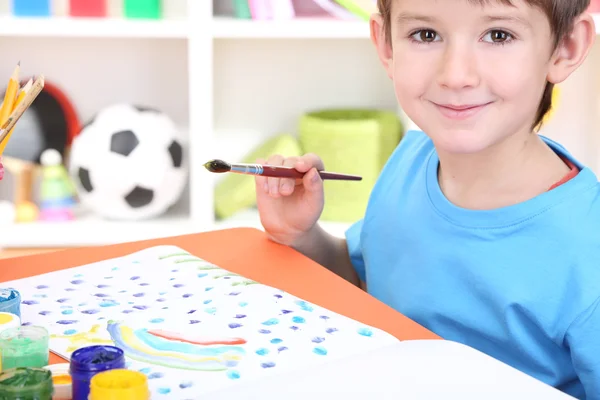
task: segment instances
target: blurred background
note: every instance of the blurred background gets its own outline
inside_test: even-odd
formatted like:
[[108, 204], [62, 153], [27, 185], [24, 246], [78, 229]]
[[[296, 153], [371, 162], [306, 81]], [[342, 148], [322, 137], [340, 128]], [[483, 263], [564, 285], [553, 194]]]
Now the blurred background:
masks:
[[[312, 152], [321, 155], [329, 171], [363, 175], [362, 182], [326, 182], [326, 208], [321, 219], [325, 229], [339, 236], [364, 213], [369, 193], [385, 161], [408, 129], [417, 128], [398, 108], [392, 86], [377, 58], [369, 37], [368, 16], [375, 11], [376, 0], [0, 0], [0, 91], [3, 95], [9, 78], [19, 60], [21, 83], [38, 74], [45, 74], [46, 88], [19, 122], [4, 152], [5, 176], [0, 189], [0, 257], [25, 252], [132, 241], [243, 226], [262, 228], [255, 207], [254, 178], [246, 176], [210, 174], [202, 165], [215, 157], [231, 162], [248, 162], [277, 153], [289, 156]], [[599, 112], [600, 53], [596, 44], [585, 65], [555, 91], [555, 106], [541, 133], [558, 140], [597, 173], [600, 167]], [[600, 12], [599, 1], [593, 1], [590, 12]]]

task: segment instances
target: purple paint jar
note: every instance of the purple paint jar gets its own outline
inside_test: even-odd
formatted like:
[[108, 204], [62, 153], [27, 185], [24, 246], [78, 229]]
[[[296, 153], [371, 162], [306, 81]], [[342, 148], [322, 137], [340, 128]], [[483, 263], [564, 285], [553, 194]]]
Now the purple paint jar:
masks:
[[114, 369], [125, 369], [125, 358], [123, 350], [115, 346], [96, 345], [81, 348], [72, 353], [70, 364], [70, 373], [72, 381], [72, 400], [88, 400], [90, 388], [90, 382], [93, 376], [101, 372]]

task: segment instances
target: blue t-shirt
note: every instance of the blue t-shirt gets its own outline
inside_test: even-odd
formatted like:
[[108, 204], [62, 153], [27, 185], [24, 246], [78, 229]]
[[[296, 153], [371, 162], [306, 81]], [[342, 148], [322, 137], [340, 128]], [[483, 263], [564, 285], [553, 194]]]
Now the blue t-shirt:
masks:
[[557, 143], [543, 138], [555, 151], [574, 162], [581, 170], [573, 179], [526, 202], [494, 210], [470, 210], [458, 207], [447, 200], [438, 184], [437, 171], [439, 160], [432, 142], [423, 132], [409, 131], [391, 156], [372, 192], [365, 216], [347, 231], [346, 237], [352, 262], [370, 294], [445, 339], [466, 344], [578, 398], [600, 399], [600, 186], [594, 173], [576, 160]]

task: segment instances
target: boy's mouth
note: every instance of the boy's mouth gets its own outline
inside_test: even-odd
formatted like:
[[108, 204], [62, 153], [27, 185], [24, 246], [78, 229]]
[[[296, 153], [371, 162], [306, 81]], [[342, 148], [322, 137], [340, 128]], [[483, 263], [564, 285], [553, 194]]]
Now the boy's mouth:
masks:
[[491, 103], [465, 104], [443, 104], [433, 103], [444, 116], [451, 119], [465, 119], [471, 117]]

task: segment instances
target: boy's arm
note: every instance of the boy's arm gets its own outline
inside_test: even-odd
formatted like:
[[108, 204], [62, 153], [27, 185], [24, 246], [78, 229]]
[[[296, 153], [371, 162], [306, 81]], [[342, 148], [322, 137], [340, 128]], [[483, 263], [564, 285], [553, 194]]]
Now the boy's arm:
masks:
[[355, 285], [361, 287], [361, 282], [356, 271], [351, 261], [346, 240], [344, 239], [335, 237], [326, 232], [319, 224], [316, 224], [310, 232], [301, 240], [292, 246], [296, 250], [343, 278]]
[[572, 362], [576, 373], [584, 388], [587, 400], [600, 400], [600, 297], [586, 310], [580, 314], [567, 330], [565, 339], [571, 351]]

